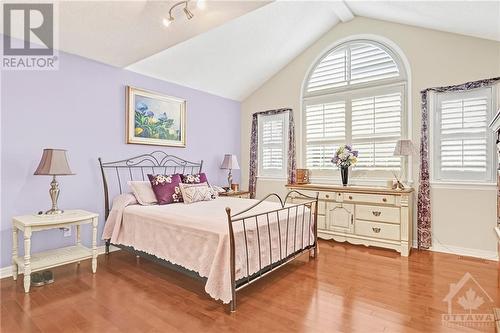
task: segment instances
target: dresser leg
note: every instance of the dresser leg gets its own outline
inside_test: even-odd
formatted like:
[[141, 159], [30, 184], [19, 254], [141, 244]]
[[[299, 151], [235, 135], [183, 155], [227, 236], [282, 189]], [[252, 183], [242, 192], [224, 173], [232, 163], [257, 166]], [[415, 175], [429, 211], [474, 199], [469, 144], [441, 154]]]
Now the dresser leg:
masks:
[[17, 280], [18, 272], [18, 264], [17, 266], [16, 260], [18, 253], [18, 229], [14, 226], [13, 225], [12, 234], [12, 275], [14, 280]]
[[92, 272], [96, 274], [97, 266], [97, 229], [98, 219], [94, 217], [92, 224], [93, 231], [92, 232]]
[[26, 228], [24, 231], [24, 287], [25, 293], [28, 293], [30, 289], [31, 277], [30, 253], [31, 247], [31, 228]]
[[401, 256], [408, 257], [410, 252], [410, 248], [409, 248], [408, 244], [405, 244], [401, 245]]

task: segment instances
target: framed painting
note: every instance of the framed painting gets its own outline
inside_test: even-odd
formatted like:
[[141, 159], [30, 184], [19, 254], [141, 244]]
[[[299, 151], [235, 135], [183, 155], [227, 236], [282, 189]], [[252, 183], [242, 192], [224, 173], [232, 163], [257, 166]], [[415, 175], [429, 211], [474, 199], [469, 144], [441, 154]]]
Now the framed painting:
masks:
[[164, 146], [181, 147], [186, 147], [186, 101], [183, 99], [169, 96], [128, 86], [127, 89], [127, 114], [126, 133], [127, 143], [132, 144], [160, 145]]

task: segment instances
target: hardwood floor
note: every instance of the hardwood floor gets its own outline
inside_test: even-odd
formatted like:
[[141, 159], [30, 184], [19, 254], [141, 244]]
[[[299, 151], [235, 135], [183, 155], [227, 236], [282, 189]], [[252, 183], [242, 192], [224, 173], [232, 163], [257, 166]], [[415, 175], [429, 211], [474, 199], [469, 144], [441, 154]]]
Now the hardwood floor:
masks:
[[[316, 261], [303, 257], [239, 292], [236, 313], [229, 314], [226, 307], [205, 295], [202, 283], [143, 259], [138, 260], [133, 256], [122, 251], [100, 256], [96, 275], [91, 274], [90, 261], [83, 262], [79, 267], [74, 264], [54, 269], [56, 280], [54, 284], [32, 289], [30, 294], [24, 295], [21, 277], [16, 282], [9, 278], [1, 280], [1, 332], [255, 332], [453, 332], [494, 331], [493, 322], [487, 321], [482, 328], [450, 328], [442, 325], [442, 315], [447, 313], [449, 307], [443, 300], [450, 290], [450, 283], [457, 283], [468, 271], [488, 295], [481, 294], [481, 289], [470, 279], [457, 295], [462, 295], [470, 289], [478, 294], [465, 299], [470, 307], [482, 302], [472, 313], [491, 313], [491, 308], [500, 302], [497, 263], [493, 262], [424, 251], [413, 251], [409, 258], [400, 257], [396, 252], [337, 243], [321, 240], [319, 257]], [[454, 299], [453, 313], [465, 311]]]

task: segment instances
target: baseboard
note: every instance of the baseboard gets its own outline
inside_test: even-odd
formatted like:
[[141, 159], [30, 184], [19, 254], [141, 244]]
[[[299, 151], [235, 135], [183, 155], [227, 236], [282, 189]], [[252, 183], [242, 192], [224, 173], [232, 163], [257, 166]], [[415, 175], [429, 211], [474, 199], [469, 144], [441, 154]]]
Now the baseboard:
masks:
[[475, 249], [460, 247], [453, 246], [440, 244], [433, 244], [430, 250], [436, 252], [440, 252], [458, 255], [462, 256], [466, 256], [484, 259], [489, 260], [498, 261], [499, 259], [498, 253], [495, 251], [491, 251]]
[[[434, 244], [429, 250], [431, 251], [445, 253], [453, 254], [461, 256], [466, 256], [495, 261], [499, 261], [499, 257], [497, 251], [489, 251], [473, 249], [446, 245], [440, 244]], [[413, 248], [418, 249], [418, 244], [415, 239], [413, 242]]]
[[[0, 268], [0, 279], [1, 279], [13, 276], [12, 275], [12, 266], [11, 265], [4, 267]], [[105, 246], [104, 245], [102, 246], [97, 247], [98, 255], [101, 255], [105, 253]], [[110, 252], [112, 252], [120, 250], [119, 248], [112, 246], [110, 246]]]

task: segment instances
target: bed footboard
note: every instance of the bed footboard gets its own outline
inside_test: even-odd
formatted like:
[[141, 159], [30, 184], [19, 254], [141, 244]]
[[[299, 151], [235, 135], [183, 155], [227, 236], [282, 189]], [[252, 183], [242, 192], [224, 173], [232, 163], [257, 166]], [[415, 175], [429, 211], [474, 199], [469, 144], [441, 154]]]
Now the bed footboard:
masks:
[[[262, 277], [279, 268], [308, 251], [311, 258], [316, 258], [318, 253], [317, 232], [317, 221], [318, 199], [319, 193], [314, 197], [306, 195], [294, 190], [289, 192], [283, 201], [278, 194], [270, 194], [249, 208], [232, 215], [230, 208], [226, 208], [229, 232], [230, 254], [230, 266], [231, 288], [232, 299], [230, 303], [230, 312], [236, 311], [236, 292], [249, 285]], [[244, 239], [243, 244], [237, 244], [244, 247], [246, 256], [246, 276], [236, 281], [236, 245], [235, 228], [236, 224], [241, 224]], [[258, 271], [250, 275], [248, 232], [250, 227], [256, 226], [258, 262]], [[304, 226], [307, 226], [308, 234], [308, 238], [307, 245], [296, 249], [297, 227], [297, 216], [302, 210], [302, 239], [304, 236]], [[273, 261], [271, 226], [270, 225], [270, 218], [276, 218], [278, 240], [279, 244], [279, 259]], [[279, 201], [281, 208], [268, 211], [251, 214], [252, 211], [268, 199], [274, 197]], [[264, 220], [264, 227], [267, 226], [268, 245], [263, 244], [259, 230], [259, 219]], [[293, 193], [307, 201], [298, 204], [287, 205], [287, 201]], [[269, 246], [269, 265], [263, 266], [262, 262], [261, 253], [267, 251], [263, 246]], [[289, 231], [293, 232], [293, 249], [288, 249], [289, 241]], [[281, 226], [284, 219], [283, 228], [286, 228], [284, 236], [282, 234]], [[280, 220], [280, 213], [287, 218]], [[314, 241], [310, 244], [311, 235]], [[283, 244], [283, 237], [286, 237]], [[295, 228], [293, 230], [289, 229], [291, 227]]]

